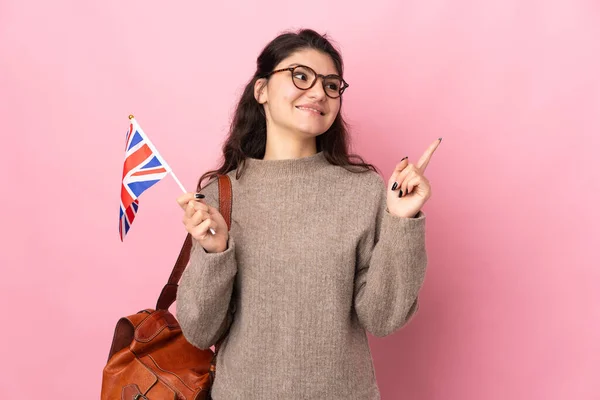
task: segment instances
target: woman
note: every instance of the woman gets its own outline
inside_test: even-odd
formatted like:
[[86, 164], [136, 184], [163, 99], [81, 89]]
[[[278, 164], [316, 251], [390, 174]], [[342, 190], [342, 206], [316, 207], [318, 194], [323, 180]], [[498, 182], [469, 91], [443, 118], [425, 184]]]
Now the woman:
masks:
[[[427, 261], [425, 245], [425, 214], [420, 210], [432, 192], [423, 172], [440, 139], [434, 142], [415, 166], [403, 157], [386, 185], [372, 165], [348, 160], [347, 132], [340, 110], [345, 88], [341, 55], [326, 38], [309, 29], [297, 33], [283, 33], [266, 46], [257, 60], [257, 69], [240, 98], [224, 148], [224, 163], [218, 170], [205, 173], [199, 181], [199, 195], [188, 193], [177, 199], [184, 211], [183, 224], [194, 239], [190, 264], [181, 278], [177, 299], [177, 315], [186, 339], [199, 348], [210, 348], [227, 332], [218, 354], [212, 395], [215, 400], [245, 399], [380, 399], [366, 333], [385, 337], [403, 326], [416, 312]], [[233, 207], [230, 233], [219, 210], [216, 178], [201, 189], [203, 179], [226, 173], [232, 178]]]

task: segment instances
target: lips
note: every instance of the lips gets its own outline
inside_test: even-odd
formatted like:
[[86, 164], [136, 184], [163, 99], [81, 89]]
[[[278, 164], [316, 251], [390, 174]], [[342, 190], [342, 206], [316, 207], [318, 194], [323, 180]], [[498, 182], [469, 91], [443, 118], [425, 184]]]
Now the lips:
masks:
[[325, 115], [324, 112], [323, 108], [317, 105], [316, 105], [302, 104], [304, 105], [300, 105], [296, 106], [296, 108], [302, 110], [314, 113], [314, 114], [321, 115], [321, 116]]

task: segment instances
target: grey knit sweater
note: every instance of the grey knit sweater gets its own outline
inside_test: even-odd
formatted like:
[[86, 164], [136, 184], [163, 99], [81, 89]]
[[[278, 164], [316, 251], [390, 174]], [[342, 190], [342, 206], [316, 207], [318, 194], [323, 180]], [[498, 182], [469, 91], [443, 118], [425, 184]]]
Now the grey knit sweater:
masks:
[[[233, 194], [232, 223], [227, 250], [220, 253], [208, 253], [194, 240], [190, 264], [183, 274], [177, 296], [177, 316], [186, 339], [199, 348], [210, 348], [231, 324], [230, 331], [218, 354], [216, 376], [212, 392], [215, 400], [325, 399], [340, 400], [374, 400], [380, 398], [366, 333], [381, 337], [393, 333], [406, 323], [418, 309], [418, 293], [423, 283], [427, 261], [425, 241], [425, 215], [422, 210], [413, 218], [396, 217], [388, 212], [386, 206], [386, 183], [377, 172], [354, 173], [328, 163], [323, 152], [303, 158], [283, 160], [248, 159], [245, 171], [239, 180], [235, 179], [235, 170], [230, 172]], [[218, 185], [214, 179], [201, 190], [208, 204], [218, 208]]]

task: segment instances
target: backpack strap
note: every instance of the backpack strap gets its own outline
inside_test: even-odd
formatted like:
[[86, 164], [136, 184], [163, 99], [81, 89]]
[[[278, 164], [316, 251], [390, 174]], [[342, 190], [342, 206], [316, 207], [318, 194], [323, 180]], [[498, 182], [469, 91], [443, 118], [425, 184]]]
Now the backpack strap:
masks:
[[[179, 254], [170, 276], [168, 282], [163, 288], [158, 299], [156, 309], [159, 310], [167, 310], [172, 305], [176, 298], [177, 290], [179, 281], [189, 262], [193, 237], [188, 233]], [[226, 222], [229, 231], [231, 228], [232, 197], [231, 181], [228, 175], [218, 175], [219, 207], [219, 211], [223, 216]]]

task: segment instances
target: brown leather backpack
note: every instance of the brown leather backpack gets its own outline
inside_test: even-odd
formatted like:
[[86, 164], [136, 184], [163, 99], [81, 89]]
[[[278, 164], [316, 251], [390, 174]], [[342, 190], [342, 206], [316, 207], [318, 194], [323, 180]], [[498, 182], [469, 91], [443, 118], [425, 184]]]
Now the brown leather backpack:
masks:
[[[168, 310], [175, 300], [179, 281], [189, 261], [192, 242], [192, 237], [188, 233], [171, 274], [158, 299], [156, 309], [147, 309], [119, 320], [116, 326], [107, 364], [103, 370], [101, 400], [191, 400], [210, 399], [210, 391], [214, 377], [216, 356], [219, 348], [227, 333], [222, 336], [215, 346], [215, 351], [197, 348], [186, 340], [176, 319]], [[218, 175], [219, 193], [219, 209], [225, 220], [229, 230], [231, 226], [231, 181], [227, 175]]]

